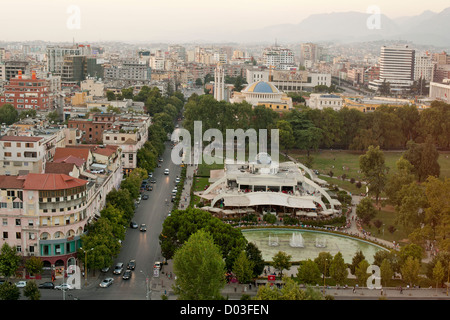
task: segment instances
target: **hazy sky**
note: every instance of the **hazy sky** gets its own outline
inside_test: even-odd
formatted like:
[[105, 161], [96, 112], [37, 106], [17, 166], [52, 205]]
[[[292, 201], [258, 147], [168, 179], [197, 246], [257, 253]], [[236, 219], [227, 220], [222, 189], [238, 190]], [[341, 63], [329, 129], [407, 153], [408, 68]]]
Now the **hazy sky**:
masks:
[[0, 0], [0, 11], [2, 15], [0, 21], [0, 40], [12, 41], [37, 40], [60, 41], [71, 41], [74, 37], [77, 42], [110, 40], [127, 41], [147, 41], [157, 39], [165, 39], [179, 41], [186, 37], [194, 38], [193, 33], [201, 39], [203, 35], [225, 33], [230, 30], [250, 30], [272, 25], [289, 23], [296, 24], [311, 14], [352, 11], [367, 12], [368, 6], [377, 5], [383, 14], [391, 18], [416, 15], [428, 10], [439, 12], [450, 6], [449, 0], [313, 0], [306, 1], [297, 0], [132, 0]]

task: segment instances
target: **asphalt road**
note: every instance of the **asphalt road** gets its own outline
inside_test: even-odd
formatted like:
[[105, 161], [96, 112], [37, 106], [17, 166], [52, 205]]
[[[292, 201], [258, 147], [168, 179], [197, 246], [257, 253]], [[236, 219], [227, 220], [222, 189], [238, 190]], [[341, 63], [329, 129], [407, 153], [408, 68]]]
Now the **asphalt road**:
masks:
[[[87, 281], [88, 286], [84, 286], [85, 280], [82, 281], [83, 285], [81, 289], [66, 291], [64, 299], [69, 300], [76, 298], [83, 300], [145, 300], [147, 291], [146, 282], [147, 276], [150, 283], [153, 272], [153, 262], [162, 260], [159, 242], [159, 238], [164, 220], [172, 208], [171, 193], [175, 185], [174, 180], [181, 172], [180, 166], [174, 164], [171, 160], [171, 151], [170, 142], [167, 142], [165, 151], [162, 157], [161, 167], [154, 170], [153, 177], [156, 181], [152, 191], [145, 191], [149, 196], [149, 200], [142, 200], [136, 210], [133, 220], [139, 225], [143, 223], [147, 225], [147, 232], [142, 232], [138, 229], [128, 228], [123, 242], [121, 252], [113, 263], [122, 262], [126, 265], [130, 259], [136, 259], [136, 267], [130, 280], [123, 280], [121, 275], [112, 274], [113, 266], [106, 274], [96, 270], [94, 275], [89, 275]], [[63, 300], [63, 292], [59, 290], [41, 290], [41, 300]], [[115, 282], [107, 288], [98, 287], [101, 280], [111, 276]], [[164, 175], [165, 168], [169, 169], [170, 175]]]

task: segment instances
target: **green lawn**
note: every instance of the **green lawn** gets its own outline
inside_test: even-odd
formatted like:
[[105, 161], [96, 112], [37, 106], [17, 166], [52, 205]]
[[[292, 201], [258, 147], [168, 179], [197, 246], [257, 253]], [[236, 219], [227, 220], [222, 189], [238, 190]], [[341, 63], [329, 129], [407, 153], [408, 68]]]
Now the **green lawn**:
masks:
[[[361, 179], [362, 175], [358, 173], [359, 169], [359, 156], [365, 153], [363, 152], [343, 151], [339, 150], [335, 151], [329, 150], [323, 150], [316, 152], [312, 152], [311, 155], [313, 158], [313, 168], [323, 174], [327, 174], [331, 171], [333, 172], [333, 176], [339, 176], [346, 174], [347, 178], [353, 178], [357, 181]], [[390, 173], [396, 172], [396, 163], [403, 153], [402, 151], [384, 151], [386, 166], [390, 169]], [[441, 170], [441, 177], [450, 177], [450, 152], [441, 152], [438, 160]], [[299, 161], [304, 163], [306, 158], [306, 153], [298, 150], [289, 151], [289, 155], [293, 157]]]

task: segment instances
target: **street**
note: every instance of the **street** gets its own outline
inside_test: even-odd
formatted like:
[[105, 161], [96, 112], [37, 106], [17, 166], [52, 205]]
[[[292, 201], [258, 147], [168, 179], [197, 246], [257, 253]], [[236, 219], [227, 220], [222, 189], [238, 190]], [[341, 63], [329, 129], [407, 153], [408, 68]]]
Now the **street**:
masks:
[[[143, 223], [147, 225], [147, 232], [142, 232], [138, 229], [128, 228], [123, 242], [121, 251], [108, 272], [104, 273], [96, 269], [94, 275], [91, 270], [88, 275], [87, 286], [84, 286], [86, 280], [82, 278], [82, 289], [66, 291], [65, 298], [69, 300], [76, 298], [83, 300], [146, 300], [146, 279], [147, 275], [150, 281], [153, 274], [153, 265], [155, 261], [162, 261], [158, 237], [161, 231], [164, 220], [172, 208], [171, 192], [175, 184], [174, 179], [181, 174], [181, 167], [171, 162], [171, 153], [170, 142], [166, 142], [166, 148], [162, 157], [161, 167], [154, 170], [153, 177], [156, 181], [152, 191], [145, 191], [149, 196], [148, 200], [142, 200], [136, 210], [133, 220], [139, 225]], [[116, 262], [123, 262], [125, 267], [130, 259], [136, 259], [136, 268], [132, 273], [131, 279], [123, 280], [121, 275], [114, 275], [112, 271]], [[63, 292], [59, 290], [41, 290], [41, 300], [58, 300], [63, 299]], [[109, 288], [99, 288], [99, 283], [106, 277], [112, 277], [115, 281]], [[169, 176], [164, 174], [164, 170], [168, 168], [170, 172]]]

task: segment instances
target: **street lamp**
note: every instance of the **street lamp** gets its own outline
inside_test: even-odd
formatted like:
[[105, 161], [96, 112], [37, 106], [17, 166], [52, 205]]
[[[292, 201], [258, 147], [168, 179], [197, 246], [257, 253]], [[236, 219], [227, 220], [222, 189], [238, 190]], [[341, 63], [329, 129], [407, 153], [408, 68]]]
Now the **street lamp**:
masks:
[[149, 276], [141, 270], [139, 271], [144, 274], [146, 277], [146, 296], [147, 300], [151, 300], [151, 295], [152, 291], [149, 287]]
[[85, 267], [84, 265], [85, 271], [85, 287], [87, 284], [87, 252], [90, 251], [91, 251], [95, 248], [92, 248], [86, 251], [87, 250], [85, 250], [81, 247], [79, 248], [85, 252]]

